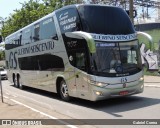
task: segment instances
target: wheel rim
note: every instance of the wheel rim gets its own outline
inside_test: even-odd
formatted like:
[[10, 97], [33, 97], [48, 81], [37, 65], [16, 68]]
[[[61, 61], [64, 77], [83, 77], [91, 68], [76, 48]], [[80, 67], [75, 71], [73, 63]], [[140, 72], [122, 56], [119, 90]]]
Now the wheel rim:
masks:
[[63, 82], [61, 88], [61, 92], [64, 98], [68, 97], [68, 89], [66, 83]]
[[17, 79], [15, 77], [14, 82], [14, 83], [17, 88], [18, 84]]
[[20, 77], [19, 80], [18, 84], [19, 88], [23, 89], [22, 88], [21, 79]]

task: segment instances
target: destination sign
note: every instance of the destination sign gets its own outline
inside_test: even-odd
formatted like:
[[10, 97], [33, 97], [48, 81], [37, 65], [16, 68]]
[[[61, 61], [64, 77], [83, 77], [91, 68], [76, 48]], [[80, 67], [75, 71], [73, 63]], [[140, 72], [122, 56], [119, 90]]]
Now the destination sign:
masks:
[[137, 34], [136, 33], [132, 34], [124, 35], [110, 35], [96, 34], [91, 33], [91, 37], [92, 36], [94, 40], [101, 41], [111, 41], [109, 42], [115, 41], [113, 42], [118, 41], [129, 41], [137, 39]]

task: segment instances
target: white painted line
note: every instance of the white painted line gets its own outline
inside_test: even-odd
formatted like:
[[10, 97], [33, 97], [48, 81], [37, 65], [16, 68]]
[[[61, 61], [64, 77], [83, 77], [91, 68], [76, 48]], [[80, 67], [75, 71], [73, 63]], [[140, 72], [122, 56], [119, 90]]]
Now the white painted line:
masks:
[[16, 98], [17, 97], [19, 96], [14, 95], [10, 95]]
[[160, 85], [145, 85], [143, 86], [150, 87], [155, 87], [160, 88]]
[[4, 93], [10, 96], [12, 96], [16, 98], [17, 96], [9, 93], [7, 92]]
[[34, 99], [20, 94], [15, 94], [17, 95], [12, 94], [13, 92], [12, 92], [8, 90], [5, 91], [8, 91], [10, 94], [11, 92], [11, 95], [16, 98], [17, 97], [23, 97], [27, 99], [31, 100], [39, 104], [45, 105], [46, 106], [50, 108], [51, 108], [53, 107], [47, 104], [42, 103], [44, 102], [40, 102]]
[[3, 96], [4, 98], [9, 99], [9, 97], [5, 96]]
[[11, 95], [9, 93], [5, 92], [7, 95]]
[[52, 119], [57, 119], [57, 121], [71, 128], [78, 128], [76, 126], [72, 125], [69, 124], [69, 123], [62, 121], [57, 118], [42, 112], [29, 106], [22, 103], [13, 99], [9, 99], [12, 101], [18, 104], [26, 107], [30, 109], [43, 115]]

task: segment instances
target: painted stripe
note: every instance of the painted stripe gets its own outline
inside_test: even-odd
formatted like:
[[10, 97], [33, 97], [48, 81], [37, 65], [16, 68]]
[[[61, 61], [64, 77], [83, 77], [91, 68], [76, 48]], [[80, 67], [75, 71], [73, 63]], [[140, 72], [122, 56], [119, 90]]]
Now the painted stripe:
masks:
[[10, 95], [16, 98], [17, 97], [19, 96], [14, 95]]
[[4, 98], [9, 99], [9, 97], [5, 96], [3, 96]]
[[65, 125], [70, 128], [78, 128], [76, 126], [72, 125], [71, 125], [68, 123], [58, 119], [58, 118], [52, 116], [42, 112], [36, 109], [22, 103], [13, 99], [9, 99], [12, 101], [18, 104], [28, 108], [36, 112], [40, 113], [40, 114], [52, 119], [57, 119], [58, 123], [59, 121], [60, 123]]
[[7, 95], [11, 95], [9, 93], [5, 92]]
[[146, 85], [146, 84], [143, 86], [148, 87], [155, 87], [160, 88], [160, 85]]

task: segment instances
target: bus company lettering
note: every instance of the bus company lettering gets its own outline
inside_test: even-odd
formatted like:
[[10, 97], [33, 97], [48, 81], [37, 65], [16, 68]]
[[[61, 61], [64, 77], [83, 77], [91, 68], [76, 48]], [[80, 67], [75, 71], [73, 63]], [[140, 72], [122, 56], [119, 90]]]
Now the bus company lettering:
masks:
[[59, 15], [59, 21], [60, 21], [64, 20], [68, 18], [68, 12], [66, 12]]
[[10, 68], [12, 68], [16, 69], [17, 67], [17, 62], [16, 58], [17, 52], [10, 52], [9, 58], [9, 62]]
[[52, 41], [48, 41], [50, 42], [41, 43], [43, 44], [38, 44], [31, 46], [19, 49], [18, 50], [18, 55], [22, 55], [32, 53], [40, 52], [49, 50], [54, 49], [54, 42]]
[[94, 40], [107, 41], [126, 41], [133, 40], [137, 38], [136, 34], [122, 35], [107, 35], [95, 34], [91, 34], [91, 36], [92, 36]]
[[68, 23], [72, 23], [76, 21], [76, 16], [73, 17], [60, 21], [60, 25], [62, 26], [68, 24]]
[[76, 16], [66, 19], [65, 19], [61, 21], [60, 22], [60, 26], [63, 26], [63, 30], [65, 31], [76, 27], [76, 22], [75, 22], [77, 18]]
[[76, 27], [76, 23], [74, 23], [64, 26], [64, 28], [62, 29], [66, 30], [71, 29]]

